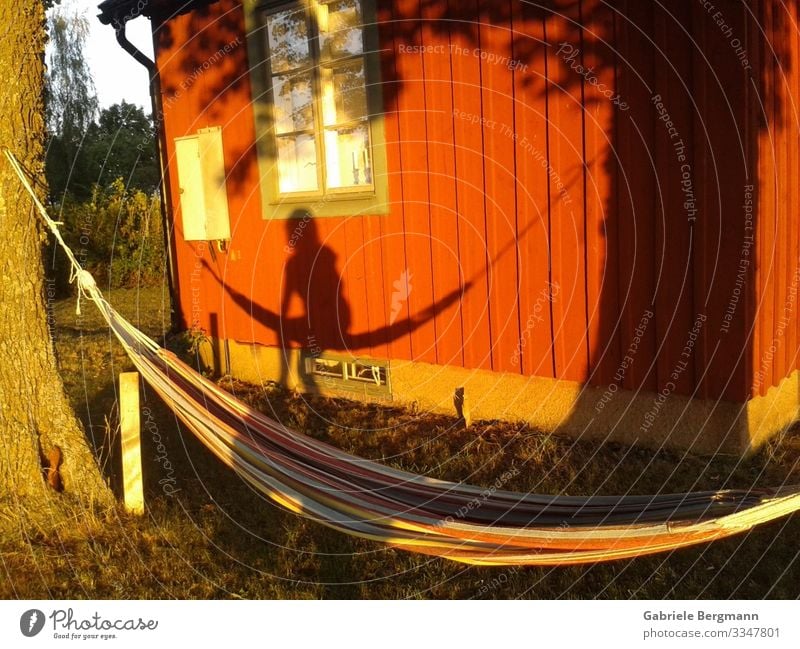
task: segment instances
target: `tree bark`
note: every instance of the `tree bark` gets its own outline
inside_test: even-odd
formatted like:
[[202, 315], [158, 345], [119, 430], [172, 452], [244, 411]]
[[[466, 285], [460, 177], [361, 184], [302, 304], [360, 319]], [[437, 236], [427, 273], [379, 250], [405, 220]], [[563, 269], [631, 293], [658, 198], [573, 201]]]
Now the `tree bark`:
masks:
[[[45, 234], [31, 201], [4, 157], [0, 162], [0, 234], [3, 243], [0, 249], [0, 501], [16, 503], [24, 509], [35, 501], [54, 502], [48, 495], [60, 491], [78, 496], [81, 501], [111, 503], [110, 492], [103, 479], [79, 423], [69, 405], [56, 365], [44, 289], [43, 248]], [[0, 145], [7, 146], [27, 169], [43, 182], [44, 138], [43, 89], [45, 30], [45, 14], [42, 0], [1, 0], [0, 5], [0, 24], [3, 28], [3, 37], [0, 41], [0, 68], [4, 76], [0, 93]], [[45, 195], [44, 186], [36, 186], [41, 197]]]

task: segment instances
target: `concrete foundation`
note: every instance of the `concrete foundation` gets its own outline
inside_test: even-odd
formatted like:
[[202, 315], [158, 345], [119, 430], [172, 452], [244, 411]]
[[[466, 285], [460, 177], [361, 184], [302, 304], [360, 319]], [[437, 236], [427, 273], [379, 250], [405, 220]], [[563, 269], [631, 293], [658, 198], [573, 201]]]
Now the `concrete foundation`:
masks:
[[418, 411], [457, 414], [454, 399], [457, 388], [463, 388], [472, 421], [499, 419], [526, 423], [540, 430], [593, 440], [614, 441], [656, 448], [661, 446], [704, 454], [723, 453], [743, 454], [754, 450], [798, 419], [800, 412], [798, 371], [794, 373], [764, 395], [742, 403], [694, 399], [677, 394], [627, 391], [614, 386], [592, 387], [573, 382], [403, 361], [375, 361], [389, 366], [390, 384], [387, 394], [375, 395], [366, 390], [344, 390], [325, 381], [306, 376], [303, 350], [278, 348], [240, 342], [211, 340], [200, 345], [200, 357], [210, 370], [252, 383], [276, 381], [293, 390], [360, 399], [380, 400], [413, 407]]

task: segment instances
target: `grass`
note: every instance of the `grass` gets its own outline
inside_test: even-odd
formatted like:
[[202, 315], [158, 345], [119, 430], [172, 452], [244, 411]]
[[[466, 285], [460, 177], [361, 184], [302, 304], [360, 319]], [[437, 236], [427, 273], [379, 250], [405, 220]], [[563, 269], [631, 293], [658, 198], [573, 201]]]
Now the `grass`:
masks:
[[[0, 596], [8, 598], [553, 598], [797, 598], [800, 594], [800, 516], [796, 515], [734, 538], [664, 555], [597, 565], [557, 568], [475, 568], [417, 555], [346, 536], [300, 518], [263, 499], [208, 453], [151, 392], [143, 393], [149, 414], [143, 434], [147, 514], [139, 519], [115, 510], [102, 520], [89, 517], [65, 520], [55, 531], [32, 533], [25, 543], [0, 540], [1, 557], [8, 578], [0, 582]], [[671, 491], [800, 482], [800, 435], [790, 430], [752, 458], [682, 456], [672, 452], [576, 441], [501, 422], [478, 422], [466, 432], [451, 417], [412, 412], [401, 408], [290, 394], [274, 385], [257, 387], [227, 380], [224, 387], [291, 426], [356, 454], [416, 472], [487, 485], [512, 468], [506, 488], [570, 494]], [[119, 471], [115, 425], [115, 382], [119, 373], [132, 367], [91, 306], [83, 305], [84, 315], [76, 322], [73, 299], [55, 305], [57, 348], [62, 375], [75, 408], [99, 451], [111, 484], [118, 487]], [[147, 333], [159, 338], [167, 321], [160, 289], [113, 291], [110, 301]]]

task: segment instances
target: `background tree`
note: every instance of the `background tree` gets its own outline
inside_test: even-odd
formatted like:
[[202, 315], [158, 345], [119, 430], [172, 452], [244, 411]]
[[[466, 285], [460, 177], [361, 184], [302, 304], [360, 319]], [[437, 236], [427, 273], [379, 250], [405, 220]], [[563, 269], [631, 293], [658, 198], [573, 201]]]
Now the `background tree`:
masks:
[[103, 187], [107, 187], [118, 179], [122, 179], [128, 190], [140, 190], [151, 195], [157, 190], [159, 182], [159, 168], [155, 153], [155, 131], [151, 116], [146, 114], [141, 107], [124, 101], [101, 110], [98, 120], [89, 126], [84, 142], [83, 150], [85, 154], [89, 179]]
[[[123, 101], [102, 110], [96, 123], [90, 125], [77, 154], [80, 164], [76, 165], [69, 184], [57, 197], [59, 220], [63, 222], [62, 233], [66, 241], [79, 255], [84, 265], [103, 286], [139, 286], [156, 284], [164, 280], [164, 244], [160, 203], [157, 192], [160, 172], [155, 152], [154, 129], [150, 116], [137, 106]], [[67, 259], [59, 249], [51, 247], [48, 256], [48, 272], [55, 282], [58, 297], [69, 295], [73, 289], [68, 283], [69, 269]], [[73, 192], [73, 184], [82, 189]]]
[[84, 140], [98, 113], [98, 102], [92, 75], [83, 54], [90, 28], [86, 16], [75, 11], [58, 7], [52, 10], [47, 21], [50, 42], [45, 88], [47, 114], [48, 144], [46, 158], [47, 174], [51, 196], [58, 203], [67, 189], [77, 198], [84, 199], [90, 195], [92, 182], [88, 158], [85, 154]]
[[[39, 512], [51, 518], [69, 502], [111, 502], [110, 493], [101, 476], [82, 429], [69, 405], [58, 372], [48, 325], [42, 254], [45, 237], [39, 220], [34, 214], [31, 201], [4, 158], [0, 163], [0, 217], [4, 243], [0, 263], [0, 367], [0, 504], [13, 509], [19, 522]], [[0, 5], [0, 23], [4, 29], [4, 37], [0, 42], [0, 63], [5, 74], [4, 88], [0, 96], [0, 144], [8, 147], [37, 179], [43, 178], [45, 129], [43, 105], [45, 26], [45, 6], [42, 0], [4, 0]], [[49, 465], [52, 486], [64, 489], [65, 495], [55, 499], [46, 479]], [[39, 184], [39, 192], [44, 196], [46, 188]]]

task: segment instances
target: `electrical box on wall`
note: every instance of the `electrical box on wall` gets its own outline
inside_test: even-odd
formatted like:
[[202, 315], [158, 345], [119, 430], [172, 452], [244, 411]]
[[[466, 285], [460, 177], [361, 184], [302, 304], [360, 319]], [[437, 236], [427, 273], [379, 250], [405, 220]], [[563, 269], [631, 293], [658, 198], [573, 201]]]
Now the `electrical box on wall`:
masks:
[[228, 207], [221, 127], [199, 129], [195, 135], [176, 138], [175, 143], [182, 221], [184, 239], [188, 241], [214, 241], [230, 239], [230, 225]]

